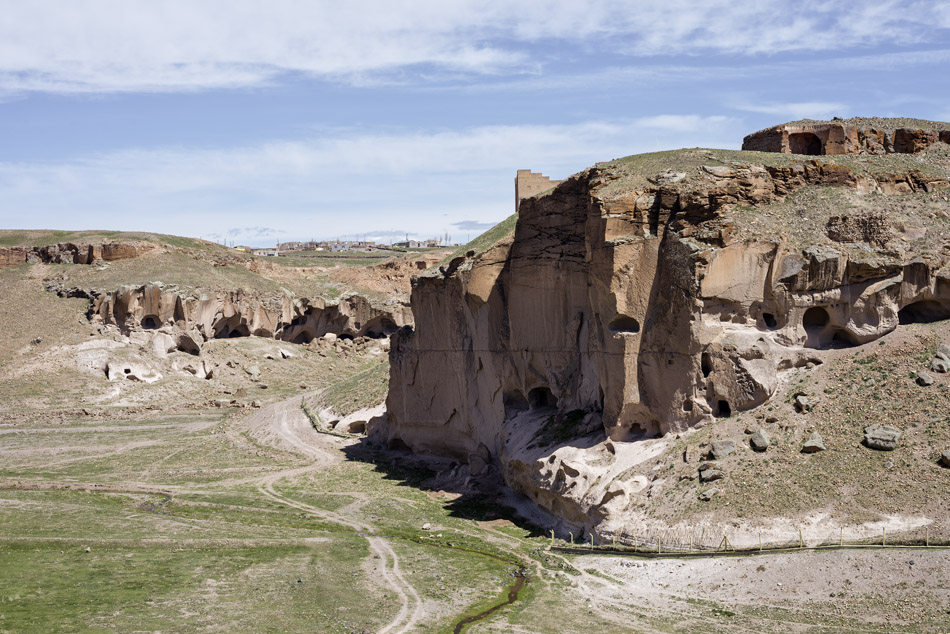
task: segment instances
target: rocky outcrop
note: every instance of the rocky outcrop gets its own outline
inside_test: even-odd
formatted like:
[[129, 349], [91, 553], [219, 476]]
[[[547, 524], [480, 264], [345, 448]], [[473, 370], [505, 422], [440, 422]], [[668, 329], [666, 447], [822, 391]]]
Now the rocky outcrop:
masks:
[[936, 142], [950, 143], [950, 125], [938, 122], [921, 121], [912, 127], [905, 127], [900, 120], [882, 119], [838, 119], [831, 121], [806, 121], [782, 124], [756, 132], [745, 137], [742, 146], [742, 150], [812, 155], [868, 154], [875, 155], [891, 153], [915, 154], [925, 150]]
[[135, 258], [155, 249], [155, 245], [145, 242], [123, 242], [119, 243], [89, 244], [64, 243], [38, 247], [0, 247], [0, 268], [11, 266], [28, 262], [84, 264], [91, 264], [97, 261], [111, 261]]
[[[92, 301], [90, 312], [91, 320], [118, 327], [121, 331], [169, 329], [176, 348], [197, 354], [204, 340], [254, 335], [304, 344], [327, 333], [351, 337], [363, 336], [383, 337], [412, 322], [409, 307], [399, 302], [386, 302], [378, 307], [360, 295], [346, 296], [334, 304], [318, 299], [299, 299], [288, 293], [259, 296], [239, 290], [184, 294], [157, 284], [141, 286], [124, 286], [109, 292], [84, 291]], [[52, 289], [65, 296], [78, 296], [74, 289]]]
[[865, 343], [895, 329], [902, 322], [950, 318], [950, 241], [928, 232], [926, 254], [899, 245], [889, 249], [877, 223], [858, 223], [854, 233], [845, 219], [833, 223], [839, 240], [869, 237], [870, 242], [840, 244], [829, 239], [796, 244], [786, 234], [772, 237], [761, 230], [765, 209], [810, 186], [839, 188], [854, 196], [933, 191], [947, 187], [947, 171], [882, 169], [861, 171], [841, 163], [780, 161], [765, 166], [741, 159], [691, 167], [701, 153], [691, 152], [684, 167], [672, 166], [676, 178], [643, 176], [621, 161], [600, 165], [572, 177], [544, 197], [524, 199], [513, 238], [415, 279], [411, 299], [416, 329], [403, 328], [393, 338], [386, 424], [375, 427], [375, 433], [390, 443], [469, 462], [472, 455], [500, 470], [508, 484], [571, 526], [602, 536], [611, 535], [639, 484], [623, 477], [643, 450], [636, 441], [688, 430], [769, 401], [786, 371], [821, 361], [816, 349]]
[[14, 266], [25, 263], [27, 257], [28, 249], [25, 247], [13, 246], [15, 247], [0, 247], [0, 268]]

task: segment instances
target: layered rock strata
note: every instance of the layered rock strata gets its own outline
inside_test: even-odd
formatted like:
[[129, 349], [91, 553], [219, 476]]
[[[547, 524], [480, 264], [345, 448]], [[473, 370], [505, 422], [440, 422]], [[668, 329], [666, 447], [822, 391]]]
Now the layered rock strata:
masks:
[[307, 343], [328, 333], [348, 337], [384, 337], [412, 322], [410, 308], [401, 302], [391, 301], [376, 305], [360, 295], [345, 296], [336, 303], [328, 303], [321, 299], [296, 298], [288, 293], [259, 296], [239, 290], [185, 294], [158, 284], [140, 286], [124, 286], [108, 293], [58, 287], [50, 289], [63, 296], [87, 297], [91, 300], [90, 317], [95, 322], [114, 326], [126, 333], [135, 330], [168, 330], [173, 333], [178, 349], [197, 354], [203, 341], [218, 338], [249, 336], [268, 337], [295, 343]]
[[[647, 451], [633, 441], [686, 430], [767, 402], [787, 369], [821, 362], [818, 349], [864, 344], [896, 328], [902, 322], [950, 318], [950, 236], [936, 223], [915, 228], [890, 226], [864, 211], [825, 217], [814, 240], [793, 241], [794, 231], [767, 232], [775, 208], [795, 193], [836, 190], [853, 201], [887, 207], [889, 197], [923, 195], [948, 188], [946, 156], [903, 172], [886, 162], [869, 171], [855, 164], [786, 160], [766, 165], [753, 163], [754, 155], [685, 151], [669, 157], [674, 169], [646, 178], [633, 161], [602, 164], [569, 178], [547, 196], [523, 200], [514, 236], [481, 253], [472, 253], [414, 281], [411, 302], [416, 329], [404, 328], [393, 337], [386, 423], [372, 431], [390, 443], [472, 464], [493, 463], [509, 485], [566, 522], [602, 537], [616, 529], [612, 522], [643, 483], [621, 477]], [[802, 220], [778, 218], [787, 229]]]
[[84, 264], [91, 264], [97, 261], [111, 261], [135, 258], [155, 249], [155, 245], [145, 242], [89, 244], [64, 243], [37, 247], [0, 247], [0, 268], [22, 264], [28, 262]]
[[937, 122], [921, 121], [910, 127], [896, 127], [892, 119], [854, 119], [852, 120], [810, 121], [782, 124], [756, 132], [745, 137], [742, 146], [742, 150], [812, 155], [831, 155], [854, 154], [876, 155], [892, 153], [916, 154], [937, 142], [950, 143], [950, 125]]

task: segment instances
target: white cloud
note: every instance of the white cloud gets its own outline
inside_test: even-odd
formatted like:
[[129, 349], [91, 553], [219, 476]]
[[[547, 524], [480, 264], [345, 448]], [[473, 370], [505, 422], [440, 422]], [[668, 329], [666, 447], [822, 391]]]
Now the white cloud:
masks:
[[536, 73], [542, 64], [591, 52], [646, 57], [686, 54], [770, 55], [790, 51], [829, 51], [885, 44], [902, 45], [945, 41], [950, 22], [950, 8], [939, 0], [917, 0], [878, 2], [764, 0], [739, 4], [733, 0], [605, 0], [583, 4], [572, 0], [452, 0], [363, 1], [359, 2], [272, 0], [266, 3], [247, 0], [101, 0], [47, 2], [0, 1], [0, 93], [23, 91], [85, 92], [180, 91], [263, 85], [294, 73], [358, 83], [375, 81], [417, 69], [420, 77], [440, 76], [438, 72], [488, 74]]
[[460, 220], [498, 221], [511, 213], [514, 170], [527, 167], [560, 179], [596, 162], [634, 153], [698, 145], [735, 147], [742, 135], [739, 122], [722, 117], [664, 116], [619, 121], [600, 121], [558, 126], [487, 126], [460, 131], [381, 133], [347, 131], [302, 141], [281, 141], [227, 149], [168, 148], [157, 150], [125, 150], [59, 163], [0, 163], [0, 226], [21, 228], [94, 226], [202, 236], [221, 233], [225, 227], [271, 228], [301, 237], [333, 236], [375, 230], [404, 230], [422, 234], [441, 233]]
[[750, 112], [773, 115], [791, 120], [808, 118], [813, 119], [829, 119], [835, 116], [849, 116], [848, 112], [849, 108], [846, 104], [831, 102], [812, 101], [806, 102], [763, 103], [745, 102], [736, 102], [731, 104], [732, 108]]

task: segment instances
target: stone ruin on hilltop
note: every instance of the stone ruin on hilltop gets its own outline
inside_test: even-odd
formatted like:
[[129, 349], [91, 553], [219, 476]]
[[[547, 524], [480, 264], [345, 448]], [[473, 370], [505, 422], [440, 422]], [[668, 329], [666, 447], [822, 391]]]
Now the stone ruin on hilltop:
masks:
[[[865, 119], [845, 120], [838, 119], [829, 122], [806, 121], [779, 125], [745, 136], [741, 150], [806, 155], [834, 155], [855, 154], [878, 155], [891, 153], [906, 154], [916, 154], [937, 142], [950, 143], [950, 124], [929, 125], [925, 127], [893, 127], [889, 119]], [[927, 125], [935, 122], [920, 122]]]

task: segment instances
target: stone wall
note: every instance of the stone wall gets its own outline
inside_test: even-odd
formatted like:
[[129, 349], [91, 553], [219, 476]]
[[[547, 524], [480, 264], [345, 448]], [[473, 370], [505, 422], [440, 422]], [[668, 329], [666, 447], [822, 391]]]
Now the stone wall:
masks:
[[518, 170], [515, 179], [515, 191], [516, 197], [515, 212], [519, 211], [521, 200], [534, 196], [558, 185], [564, 181], [552, 180], [540, 173], [535, 173], [529, 170]]
[[[874, 155], [893, 153], [919, 153], [939, 141], [950, 144], [950, 124], [932, 123], [931, 129], [898, 127], [894, 128], [887, 127], [887, 120], [880, 120], [883, 125], [876, 127], [855, 124], [844, 121], [781, 124], [746, 136], [743, 141], [742, 150], [811, 155], [834, 155], [851, 154]], [[946, 129], [939, 129], [941, 125], [946, 125]]]

